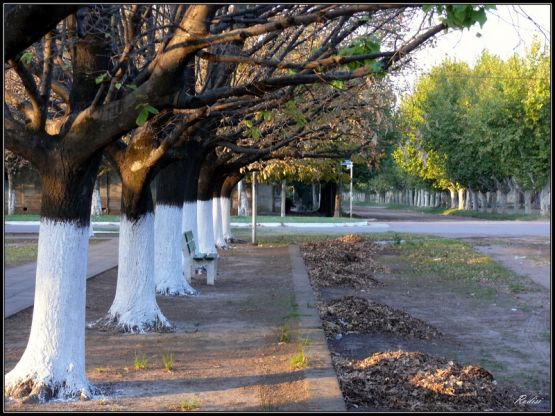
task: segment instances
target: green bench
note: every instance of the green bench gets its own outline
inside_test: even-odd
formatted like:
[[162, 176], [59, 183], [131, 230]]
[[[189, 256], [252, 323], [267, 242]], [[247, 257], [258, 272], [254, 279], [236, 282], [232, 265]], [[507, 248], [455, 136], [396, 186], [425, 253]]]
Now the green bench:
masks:
[[207, 272], [207, 285], [214, 285], [215, 279], [217, 272], [217, 263], [218, 253], [198, 253], [196, 247], [192, 231], [187, 231], [183, 233], [184, 256], [191, 258], [191, 275], [200, 267], [205, 267]]

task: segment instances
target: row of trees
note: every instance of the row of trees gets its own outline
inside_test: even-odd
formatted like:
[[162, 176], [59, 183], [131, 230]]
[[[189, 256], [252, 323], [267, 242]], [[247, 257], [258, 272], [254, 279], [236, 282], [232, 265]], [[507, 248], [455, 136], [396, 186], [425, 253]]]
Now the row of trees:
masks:
[[548, 215], [550, 195], [550, 64], [549, 51], [541, 48], [539, 42], [534, 42], [524, 56], [515, 55], [505, 61], [487, 52], [483, 53], [473, 68], [462, 62], [447, 61], [431, 70], [429, 74], [420, 78], [413, 94], [405, 98], [400, 105], [398, 123], [401, 137], [397, 146], [392, 150], [389, 173], [375, 181], [375, 188], [403, 189], [416, 188], [423, 190], [450, 191], [452, 208], [482, 210], [505, 211], [508, 192], [516, 190], [524, 192], [526, 213], [530, 213], [533, 195], [540, 194], [541, 214]]
[[[185, 281], [181, 253], [182, 230], [196, 230], [200, 252], [215, 252], [212, 209], [223, 206], [213, 200], [225, 196], [254, 161], [306, 157], [313, 153], [311, 143], [325, 138], [335, 142], [350, 134], [341, 127], [350, 122], [341, 111], [330, 120], [312, 124], [340, 94], [354, 94], [362, 84], [349, 85], [348, 80], [363, 78], [369, 82], [404, 63], [411, 52], [448, 27], [467, 27], [486, 16], [482, 6], [428, 7], [428, 14], [439, 14], [442, 22], [409, 28], [420, 7], [404, 5], [164, 5], [125, 5], [65, 6], [15, 5], [5, 6], [5, 147], [31, 162], [42, 179], [41, 215], [33, 321], [28, 345], [16, 367], [5, 376], [6, 395], [46, 400], [52, 397], [90, 397], [94, 390], [85, 376], [85, 279], [92, 192], [101, 161], [104, 156], [121, 177], [122, 187], [118, 278], [115, 298], [109, 312], [94, 325], [112, 325], [124, 331], [171, 330], [172, 326], [157, 305], [155, 294], [190, 294], [195, 292]], [[156, 177], [156, 200], [152, 199], [150, 183]], [[322, 88], [308, 86], [315, 84], [329, 84]]]

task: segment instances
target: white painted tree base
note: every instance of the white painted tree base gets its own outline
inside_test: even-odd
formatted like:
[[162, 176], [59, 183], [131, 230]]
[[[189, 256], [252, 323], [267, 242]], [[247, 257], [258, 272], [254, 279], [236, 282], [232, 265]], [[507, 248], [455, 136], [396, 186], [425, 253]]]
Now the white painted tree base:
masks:
[[5, 377], [5, 395], [13, 397], [25, 397], [30, 401], [43, 402], [51, 398], [68, 399], [79, 398], [84, 399], [89, 398], [95, 393], [94, 389], [85, 376], [85, 321], [87, 253], [89, 229], [76, 223], [55, 221], [43, 218], [40, 222], [37, 262], [36, 285], [32, 323], [28, 344], [19, 362]]
[[212, 198], [212, 208], [213, 224], [214, 240], [216, 248], [224, 249], [224, 250], [228, 249], [226, 241], [224, 237], [223, 221], [222, 214], [222, 206], [221, 202], [222, 198]]
[[154, 276], [154, 215], [149, 213], [135, 222], [130, 222], [123, 214], [120, 222], [118, 272], [116, 294], [112, 305], [106, 316], [93, 323], [91, 327], [103, 326], [116, 328], [122, 332], [143, 333], [148, 331], [169, 332], [173, 331], [173, 326], [164, 316], [157, 305]]
[[230, 198], [220, 197], [221, 209], [223, 233], [224, 241], [227, 242], [232, 241], [233, 237], [231, 230], [231, 219], [230, 215], [231, 211], [231, 202]]
[[163, 295], [175, 296], [192, 295], [198, 295], [197, 290], [190, 286], [184, 275], [182, 252], [182, 230], [183, 206], [179, 207], [161, 204], [157, 204], [155, 214], [155, 272], [156, 292]]
[[212, 200], [202, 201], [204, 200], [197, 200], [197, 213], [198, 235], [198, 239], [194, 240], [197, 242], [198, 252], [206, 254], [213, 253], [217, 253], [214, 238], [212, 212]]

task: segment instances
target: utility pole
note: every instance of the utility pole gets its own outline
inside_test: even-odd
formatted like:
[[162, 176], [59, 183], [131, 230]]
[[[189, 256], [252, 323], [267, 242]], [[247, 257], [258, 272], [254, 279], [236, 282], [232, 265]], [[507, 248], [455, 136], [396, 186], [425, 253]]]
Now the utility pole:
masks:
[[256, 207], [257, 207], [256, 200], [256, 172], [253, 172], [252, 175], [252, 244], [255, 245], [257, 244], [256, 235], [256, 218], [257, 214]]

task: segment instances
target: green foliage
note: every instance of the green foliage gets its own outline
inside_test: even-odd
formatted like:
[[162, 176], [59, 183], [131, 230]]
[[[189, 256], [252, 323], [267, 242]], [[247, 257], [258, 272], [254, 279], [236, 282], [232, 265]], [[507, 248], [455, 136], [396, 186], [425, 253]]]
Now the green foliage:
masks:
[[278, 328], [279, 334], [279, 342], [282, 343], [289, 343], [291, 339], [289, 325], [285, 324]]
[[148, 362], [148, 360], [145, 353], [142, 353], [140, 356], [135, 350], [134, 359], [134, 369], [138, 370], [141, 369], [146, 369]]
[[[441, 21], [451, 28], [460, 29], [469, 28], [478, 22], [481, 28], [487, 19], [486, 10], [495, 9], [496, 5], [470, 5], [466, 4], [458, 5], [430, 5], [429, 4], [421, 6], [424, 12], [435, 12], [440, 16]], [[433, 13], [429, 16], [431, 20]]]
[[33, 59], [33, 53], [27, 50], [21, 55], [20, 60], [20, 61], [27, 65], [31, 63]]
[[179, 409], [182, 411], [191, 411], [196, 410], [200, 407], [200, 403], [196, 400], [182, 400], [179, 405]]
[[[339, 50], [339, 56], [352, 56], [365, 55], [380, 52], [380, 43], [376, 38], [364, 36], [353, 40], [349, 46]], [[353, 70], [365, 66], [372, 70], [372, 72], [379, 74], [384, 72], [384, 68], [382, 64], [374, 59], [365, 59], [367, 60], [351, 62], [345, 65], [348, 69]]]
[[169, 371], [172, 371], [174, 366], [173, 353], [169, 352], [171, 353], [165, 354], [167, 353], [162, 353], [162, 359], [165, 369]]
[[95, 78], [95, 82], [96, 84], [100, 84], [103, 83], [108, 77], [109, 75], [106, 71]]
[[136, 120], [136, 124], [139, 126], [143, 126], [146, 122], [148, 119], [150, 114], [159, 114], [159, 110], [158, 110], [152, 106], [147, 103], [139, 103], [135, 108], [139, 110], [139, 113]]

